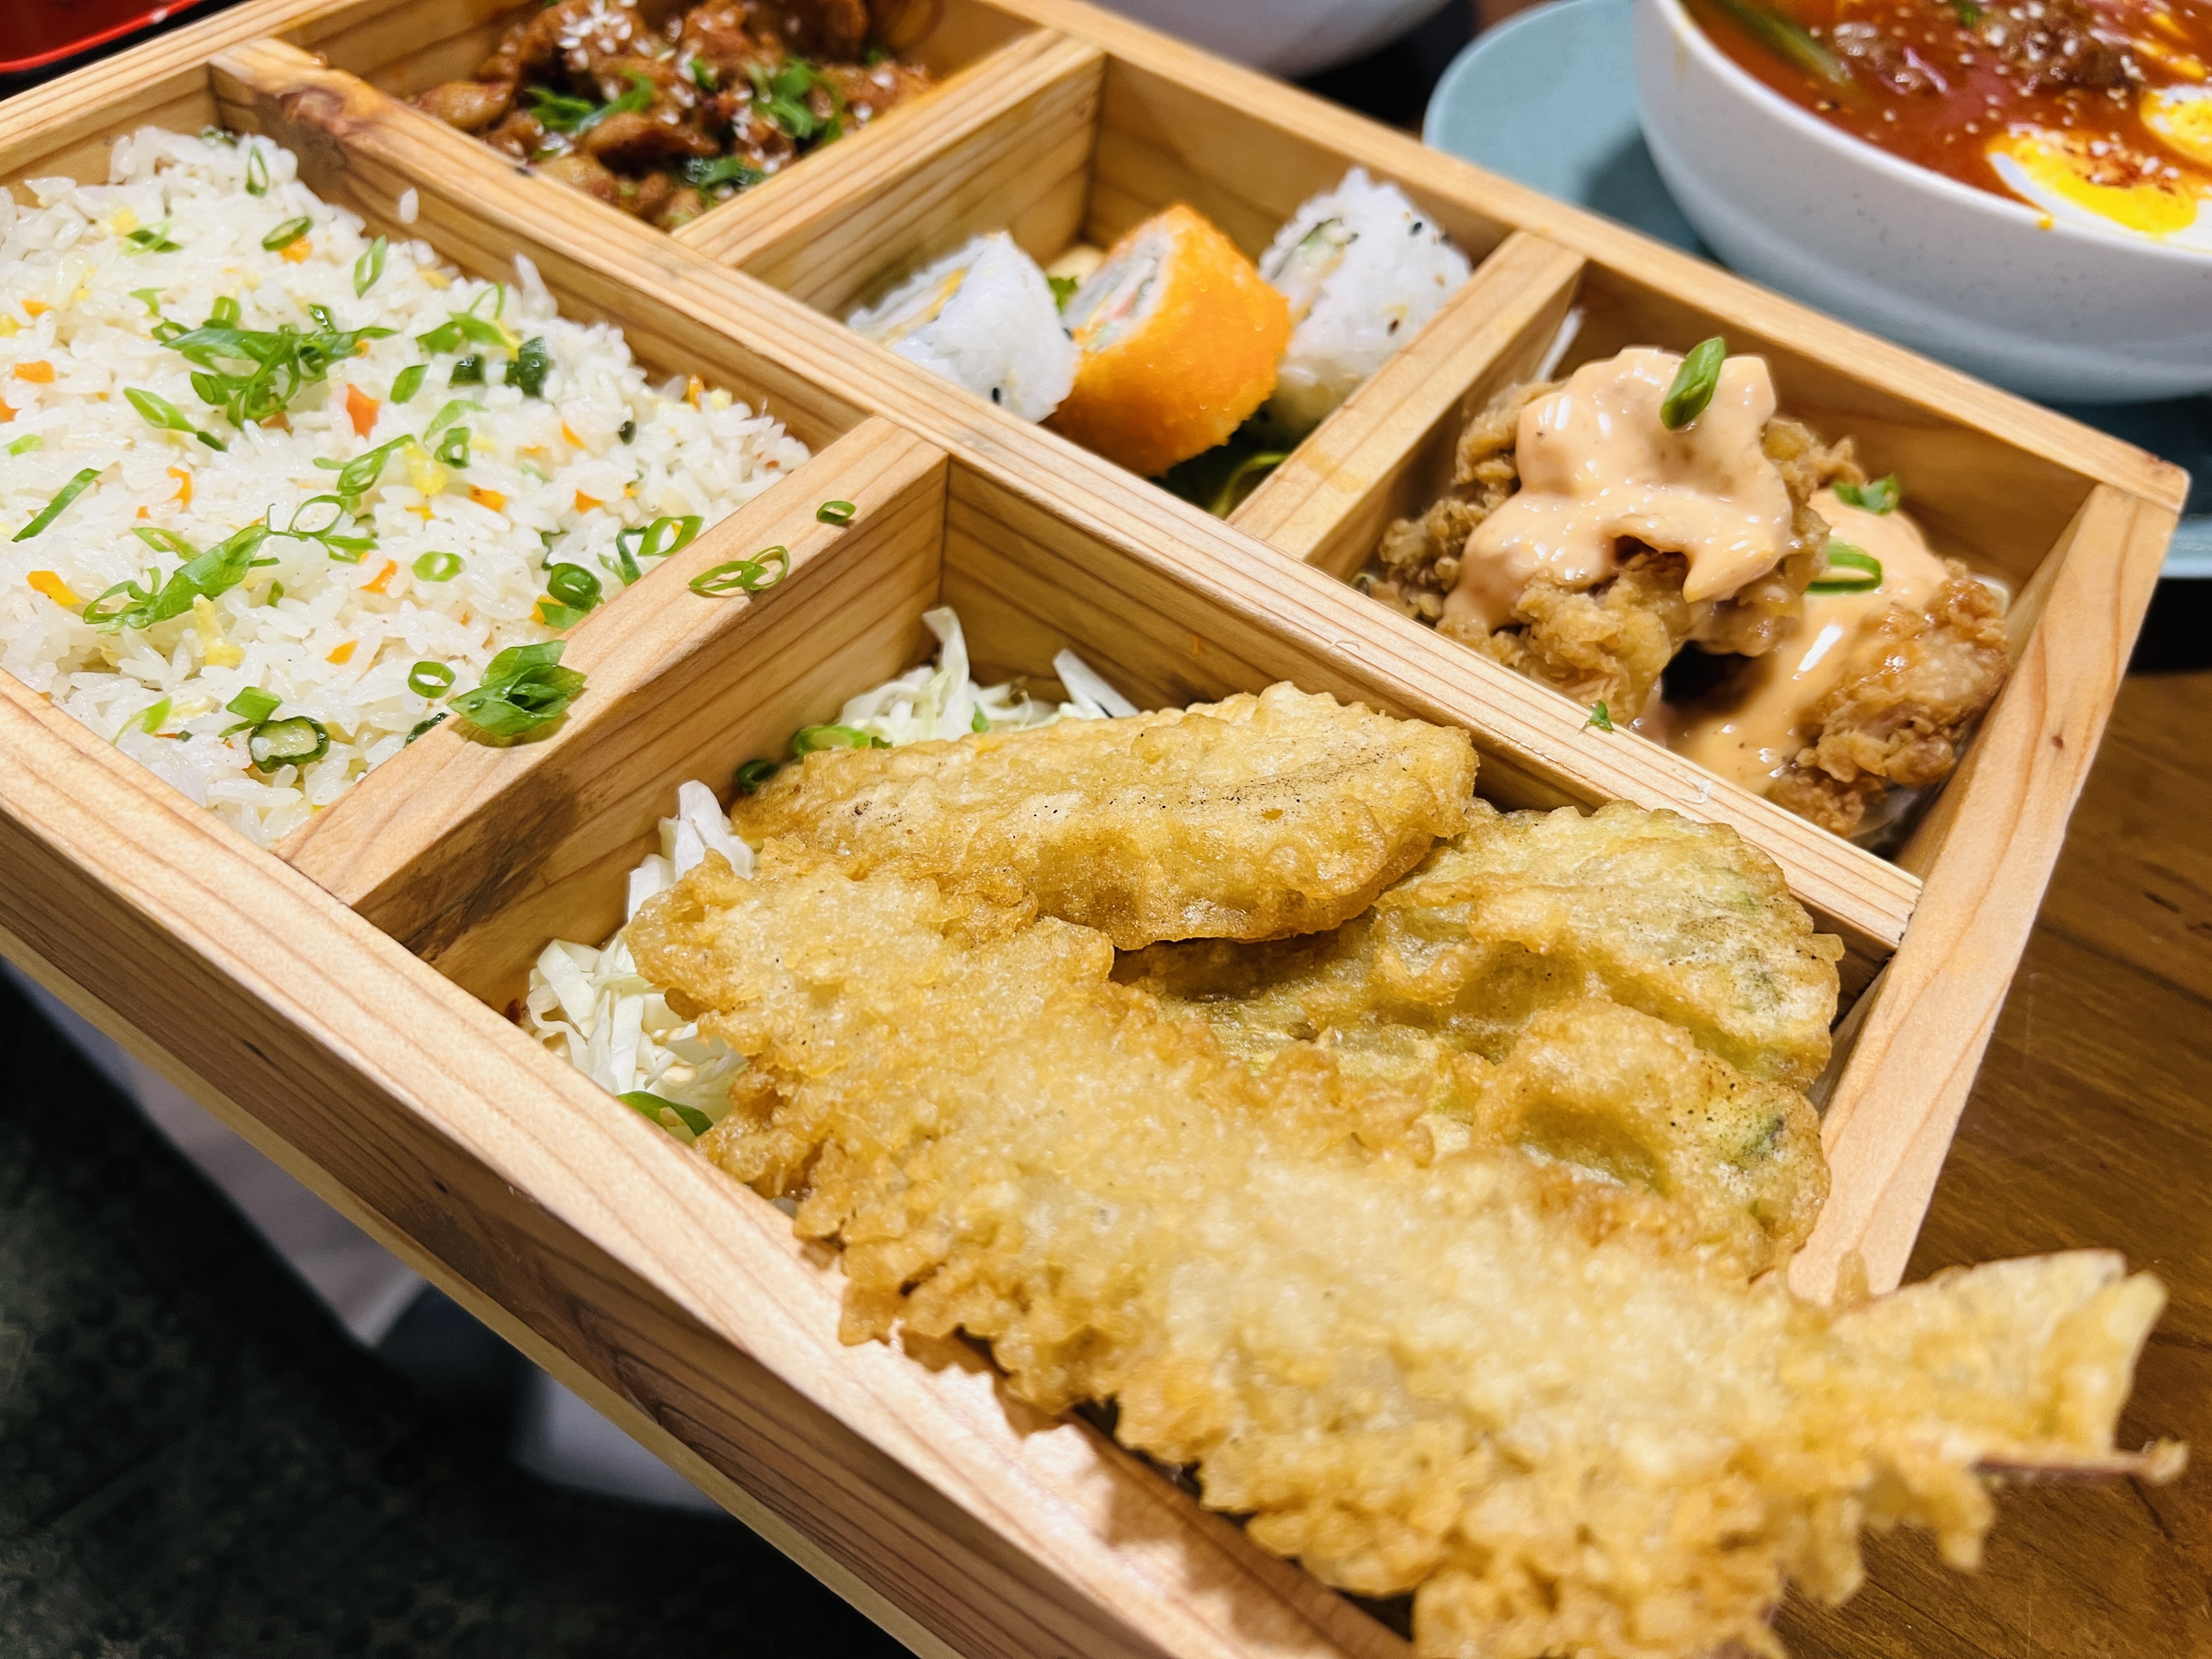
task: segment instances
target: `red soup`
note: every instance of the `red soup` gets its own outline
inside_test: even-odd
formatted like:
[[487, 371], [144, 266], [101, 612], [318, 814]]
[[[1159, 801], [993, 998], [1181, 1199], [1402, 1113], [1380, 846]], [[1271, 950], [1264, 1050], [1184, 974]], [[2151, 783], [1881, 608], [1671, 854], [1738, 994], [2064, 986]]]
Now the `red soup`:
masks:
[[1776, 92], [1846, 131], [1955, 180], [2027, 202], [2051, 217], [2212, 245], [2212, 4], [2202, 0], [1686, 0], [1699, 27], [1735, 62]]

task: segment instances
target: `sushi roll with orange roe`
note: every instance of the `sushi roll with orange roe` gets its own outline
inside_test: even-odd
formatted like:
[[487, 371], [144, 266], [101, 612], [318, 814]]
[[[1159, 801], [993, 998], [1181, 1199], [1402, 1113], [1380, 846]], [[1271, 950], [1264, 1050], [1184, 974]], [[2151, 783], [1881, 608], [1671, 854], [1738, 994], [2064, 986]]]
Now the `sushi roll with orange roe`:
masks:
[[1291, 332], [1288, 303], [1227, 237], [1195, 210], [1178, 204], [1139, 224], [1119, 241], [1066, 303], [1062, 319], [1082, 353], [1073, 389], [1048, 423], [1077, 442], [1144, 476], [1155, 476], [1226, 441], [1273, 392], [1280, 356]]

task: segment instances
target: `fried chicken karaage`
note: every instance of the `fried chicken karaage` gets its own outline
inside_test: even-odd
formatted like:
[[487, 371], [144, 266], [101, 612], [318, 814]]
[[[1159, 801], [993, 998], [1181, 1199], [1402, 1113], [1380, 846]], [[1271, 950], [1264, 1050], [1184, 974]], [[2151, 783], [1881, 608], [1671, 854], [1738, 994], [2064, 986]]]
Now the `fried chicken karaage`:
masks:
[[[1457, 444], [1450, 489], [1422, 514], [1391, 525], [1364, 585], [1376, 598], [1583, 703], [1606, 702], [1611, 719], [1631, 722], [1643, 713], [1668, 663], [1692, 640], [1710, 652], [1759, 655], [1790, 631], [1829, 534], [1810, 497], [1832, 478], [1861, 478], [1848, 444], [1824, 447], [1803, 424], [1773, 413], [1773, 392], [1759, 359], [1733, 360], [1744, 416], [1731, 430], [1668, 432], [1658, 422], [1659, 393], [1680, 361], [1669, 354], [1633, 349], [1563, 381], [1514, 386], [1468, 422]], [[1591, 525], [1537, 524], [1521, 534], [1534, 550], [1526, 558], [1482, 546], [1484, 528], [1521, 495], [1533, 464], [1540, 490], [1590, 495], [1581, 516], [1602, 519], [1591, 548], [1565, 557], [1571, 544], [1591, 538]], [[1604, 433], [1650, 429], [1646, 453], [1620, 443], [1577, 433], [1582, 410], [1607, 404]], [[1721, 594], [1701, 591], [1695, 568], [1733, 550], [1741, 576]], [[1764, 550], [1734, 550], [1729, 543], [1763, 514]]]

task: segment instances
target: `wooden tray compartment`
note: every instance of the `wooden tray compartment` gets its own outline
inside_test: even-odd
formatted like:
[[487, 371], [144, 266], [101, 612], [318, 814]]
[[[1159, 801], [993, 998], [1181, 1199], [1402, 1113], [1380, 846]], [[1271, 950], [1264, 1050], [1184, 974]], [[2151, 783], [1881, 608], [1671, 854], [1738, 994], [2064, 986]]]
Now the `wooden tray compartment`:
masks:
[[[793, 195], [811, 196], [835, 190], [836, 173], [866, 161], [887, 144], [896, 152], [905, 128], [961, 120], [960, 106], [980, 94], [992, 100], [994, 88], [1033, 55], [1017, 49], [1034, 26], [987, 0], [944, 0], [936, 20], [918, 39], [900, 43], [902, 56], [928, 69], [941, 84], [863, 127], [810, 154], [764, 184], [716, 206], [691, 223], [696, 234], [716, 235], [731, 211], [772, 188], [771, 204]], [[410, 99], [439, 82], [471, 77], [514, 21], [526, 21], [538, 7], [530, 0], [518, 6], [510, 0], [406, 0], [396, 6], [327, 0], [276, 33], [289, 43], [313, 52], [333, 66], [357, 75], [398, 100]], [[643, 9], [655, 20], [681, 12], [679, 0], [663, 0]], [[840, 164], [826, 179], [817, 164], [834, 157]], [[927, 25], [925, 9], [913, 8]]]
[[[2072, 524], [2097, 483], [2091, 474], [2024, 452], [1960, 422], [1932, 419], [1880, 387], [1844, 379], [1783, 337], [1763, 336], [1598, 263], [1531, 251], [1516, 311], [1438, 319], [1482, 336], [1485, 347], [1458, 355], [1408, 352], [1382, 371], [1318, 442], [1294, 454], [1231, 516], [1233, 525], [1346, 580], [1368, 565], [1389, 522], [1420, 512], [1449, 486], [1455, 445], [1465, 420], [1551, 360], [1553, 379], [1635, 344], [1686, 352], [1701, 339], [1721, 334], [1733, 353], [1761, 354], [1772, 369], [1782, 412], [1804, 419], [1827, 441], [1851, 435], [1870, 475], [1899, 475], [1909, 509], [1937, 550], [2001, 580], [2021, 602], [2010, 612], [2011, 654], [2017, 662], [2043, 618], [2039, 571], [2073, 545]], [[1933, 856], [1926, 839], [1916, 836], [1896, 856], [1905, 868], [1923, 873]]]
[[[1180, 701], [1283, 678], [1474, 731], [1486, 794], [1513, 805], [1624, 798], [1737, 823], [1852, 946], [1856, 998], [1826, 1093], [1835, 1194], [1793, 1277], [1817, 1294], [1847, 1249], [1864, 1251], [1875, 1284], [1896, 1281], [2099, 732], [2180, 497], [2175, 475], [2144, 456], [1264, 80], [1066, 0], [1003, 0], [1031, 30], [1003, 44], [1005, 82], [841, 143], [778, 182], [861, 174], [859, 194], [763, 187], [722, 211], [731, 244], [660, 234], [539, 178], [294, 48], [379, 27], [372, 6], [258, 0], [0, 108], [0, 175], [104, 176], [106, 140], [147, 120], [259, 129], [300, 150], [310, 185], [389, 230], [411, 189], [422, 234], [478, 275], [529, 252], [569, 315], [617, 320], [655, 366], [695, 367], [787, 420], [817, 460], [576, 630], [593, 689], [551, 742], [483, 752], [436, 732], [357, 788], [281, 860], [253, 848], [10, 681], [0, 680], [0, 852], [20, 878], [0, 888], [0, 948], [133, 1046], [917, 1650], [936, 1654], [1401, 1655], [1396, 1638], [1087, 1430], [1024, 1413], [964, 1348], [910, 1355], [834, 1343], [835, 1268], [793, 1242], [783, 1218], [635, 1118], [497, 1016], [547, 936], [600, 938], [677, 781], [726, 769], [923, 653], [918, 612], [939, 597], [961, 609], [982, 674], [1036, 671], [1068, 642], [1143, 702]], [[1945, 532], [2030, 550], [2015, 678], [1915, 844], [1924, 885], [1624, 734], [1597, 739], [1559, 697], [1373, 605], [1332, 577], [855, 338], [790, 286], [851, 270], [895, 206], [919, 238], [961, 186], [1024, 177], [1045, 132], [1061, 134], [1036, 219], [1108, 231], [1181, 192], [1249, 241], [1351, 161], [1398, 180], [1486, 258], [1474, 285], [1304, 452], [1407, 462], [1481, 381], [1528, 373], [1569, 305], [1589, 307], [1579, 352], [1601, 349], [1607, 316], [1679, 344], [1715, 331], [1773, 355], [1802, 411], [1893, 454]], [[787, 584], [753, 602], [694, 600], [682, 583], [692, 567], [774, 540], [802, 555]], [[1333, 461], [1306, 512], [1326, 537], [1370, 489]], [[852, 531], [820, 527], [812, 507], [834, 494], [864, 504]], [[1279, 172], [1230, 160], [1261, 131]]]

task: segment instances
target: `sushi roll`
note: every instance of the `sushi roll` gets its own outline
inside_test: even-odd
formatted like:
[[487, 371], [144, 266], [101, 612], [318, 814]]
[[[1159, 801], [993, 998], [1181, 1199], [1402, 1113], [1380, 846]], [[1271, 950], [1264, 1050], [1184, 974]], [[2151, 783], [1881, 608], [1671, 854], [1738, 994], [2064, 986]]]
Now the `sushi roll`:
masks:
[[1260, 263], [1261, 273], [1286, 297], [1293, 330], [1268, 409], [1270, 419], [1292, 434], [1303, 433], [1325, 418], [1418, 331], [1470, 276], [1470, 262], [1395, 185], [1373, 183], [1363, 169], [1352, 168], [1334, 190], [1309, 199], [1285, 224]]
[[853, 330], [1030, 422], [1042, 421], [1066, 398], [1076, 375], [1078, 349], [1063, 329], [1051, 287], [1040, 267], [1004, 231], [981, 236], [908, 279], [876, 306], [855, 310], [846, 319]]
[[1149, 477], [1223, 442], [1267, 400], [1275, 386], [1276, 365], [1291, 333], [1288, 304], [1226, 236], [1194, 210], [1178, 204], [1139, 224], [1115, 246], [1066, 303], [1063, 320], [1081, 351], [1073, 388], [1049, 422], [1067, 437]]

